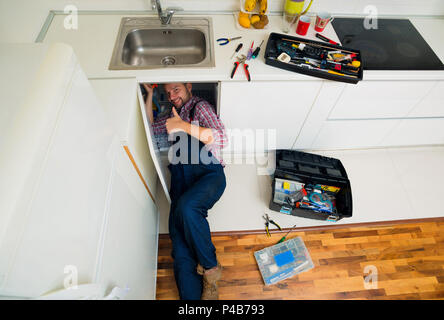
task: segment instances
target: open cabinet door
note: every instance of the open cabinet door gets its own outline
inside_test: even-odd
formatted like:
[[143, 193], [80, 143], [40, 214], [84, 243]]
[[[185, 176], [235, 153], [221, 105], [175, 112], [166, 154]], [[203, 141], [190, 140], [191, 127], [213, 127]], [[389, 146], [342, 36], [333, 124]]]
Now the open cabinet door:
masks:
[[157, 172], [162, 186], [164, 190], [166, 198], [170, 204], [171, 200], [169, 193], [169, 187], [170, 175], [167, 166], [167, 157], [161, 155], [161, 151], [158, 146], [155, 140], [154, 133], [151, 125], [148, 120], [145, 109], [145, 103], [139, 83], [138, 88], [138, 98], [145, 129], [146, 134], [150, 152]]

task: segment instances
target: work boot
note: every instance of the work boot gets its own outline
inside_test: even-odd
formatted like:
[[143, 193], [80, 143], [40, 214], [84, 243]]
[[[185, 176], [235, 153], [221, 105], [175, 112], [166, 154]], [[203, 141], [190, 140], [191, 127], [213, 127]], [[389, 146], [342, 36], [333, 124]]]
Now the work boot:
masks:
[[197, 267], [197, 273], [203, 276], [203, 290], [201, 298], [203, 300], [218, 300], [218, 290], [217, 281], [220, 280], [222, 273], [222, 267], [218, 261], [217, 268], [214, 270], [210, 269], [206, 270], [199, 264]]

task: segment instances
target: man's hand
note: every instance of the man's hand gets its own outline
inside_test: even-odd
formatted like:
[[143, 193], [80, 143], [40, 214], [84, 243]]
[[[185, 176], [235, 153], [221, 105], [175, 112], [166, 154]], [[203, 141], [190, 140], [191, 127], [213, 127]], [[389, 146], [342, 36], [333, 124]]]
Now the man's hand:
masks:
[[174, 116], [166, 120], [166, 127], [168, 134], [178, 131], [186, 131], [184, 127], [184, 124], [186, 124], [186, 122], [182, 120], [177, 112], [175, 107], [172, 107], [172, 111]]
[[143, 83], [143, 85], [148, 94], [152, 95], [153, 93], [153, 89], [151, 85], [146, 83]]
[[214, 140], [212, 132], [212, 129], [208, 128], [200, 127], [184, 121], [182, 120], [174, 107], [173, 106], [172, 111], [174, 116], [166, 120], [166, 126], [168, 134], [179, 131], [183, 131], [201, 141], [205, 144], [212, 143]]

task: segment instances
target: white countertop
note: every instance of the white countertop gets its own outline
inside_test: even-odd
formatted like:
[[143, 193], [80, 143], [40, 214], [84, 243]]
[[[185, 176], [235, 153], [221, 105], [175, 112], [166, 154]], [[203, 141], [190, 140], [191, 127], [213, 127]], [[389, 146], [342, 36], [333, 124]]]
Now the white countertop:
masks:
[[[110, 78], [137, 77], [140, 81], [149, 82], [188, 81], [246, 81], [244, 74], [238, 71], [234, 79], [230, 79], [230, 75], [234, 60], [230, 58], [240, 40], [244, 45], [240, 53], [246, 53], [253, 40], [256, 47], [264, 39], [259, 56], [254, 60], [249, 60], [249, 68], [252, 80], [267, 81], [299, 80], [303, 81], [318, 80], [322, 79], [280, 69], [265, 64], [264, 55], [268, 35], [272, 32], [282, 33], [281, 25], [282, 21], [281, 16], [270, 16], [268, 28], [262, 30], [237, 28], [235, 19], [232, 14], [217, 14], [207, 15], [212, 17], [214, 38], [241, 36], [243, 38], [223, 46], [214, 43], [215, 68], [168, 68], [145, 70], [108, 70], [109, 64], [122, 17], [137, 16], [142, 15], [123, 15], [119, 13], [84, 14], [80, 12], [78, 19], [78, 30], [69, 30], [64, 28], [64, 20], [67, 16], [63, 14], [55, 15], [44, 39], [44, 43], [59, 42], [65, 42], [73, 47], [82, 67], [89, 78]], [[444, 61], [444, 45], [443, 40], [444, 20], [433, 18], [410, 18], [411, 21], [441, 60]], [[364, 80], [444, 80], [444, 71], [393, 71], [371, 70], [364, 72]], [[333, 40], [339, 41], [333, 28], [330, 23], [323, 34]], [[317, 40], [312, 22], [306, 38]], [[288, 35], [293, 36], [298, 36], [293, 29]]]

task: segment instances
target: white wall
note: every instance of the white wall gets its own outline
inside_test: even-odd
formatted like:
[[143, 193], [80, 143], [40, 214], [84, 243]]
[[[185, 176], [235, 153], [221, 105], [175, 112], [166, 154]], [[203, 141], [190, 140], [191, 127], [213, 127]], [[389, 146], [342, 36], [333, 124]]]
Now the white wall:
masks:
[[[150, 0], [0, 0], [0, 42], [34, 42], [50, 10], [63, 10], [67, 4], [73, 4], [80, 10], [150, 10]], [[363, 14], [365, 6], [370, 5], [375, 6], [379, 14], [408, 15], [444, 15], [444, 0], [314, 0], [311, 12], [326, 10], [336, 13], [347, 14]], [[239, 6], [239, 0], [161, 0], [163, 7], [172, 6], [180, 6], [189, 11], [238, 10]], [[273, 11], [281, 11], [285, 0], [269, 0], [269, 8]]]

